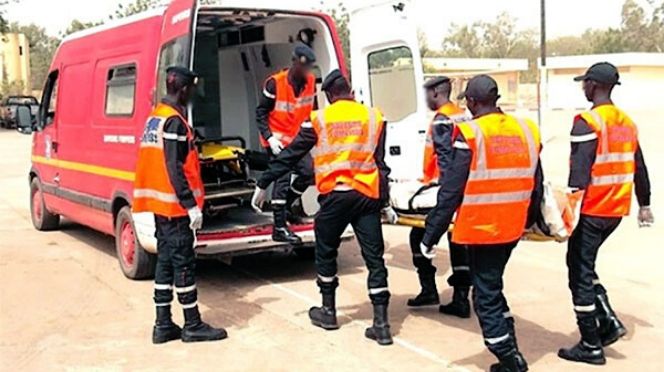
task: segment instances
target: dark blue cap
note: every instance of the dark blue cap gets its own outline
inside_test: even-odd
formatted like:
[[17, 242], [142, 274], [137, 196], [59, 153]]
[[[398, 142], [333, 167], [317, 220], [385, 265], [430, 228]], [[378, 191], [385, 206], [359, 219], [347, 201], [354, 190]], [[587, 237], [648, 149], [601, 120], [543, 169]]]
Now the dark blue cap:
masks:
[[293, 54], [294, 59], [296, 59], [299, 63], [307, 65], [313, 64], [316, 60], [315, 54], [313, 50], [309, 46], [302, 44], [298, 44], [295, 48]]
[[445, 76], [437, 76], [439, 77], [434, 77], [426, 81], [424, 85], [422, 86], [426, 89], [433, 89], [439, 85], [450, 82], [450, 78]]
[[611, 85], [619, 85], [621, 84], [619, 80], [620, 78], [619, 73], [616, 67], [612, 64], [608, 62], [601, 62], [593, 65], [588, 69], [584, 75], [578, 76], [573, 79], [576, 81], [584, 81], [586, 80], [595, 81], [599, 83]]
[[321, 86], [322, 91], [327, 91], [328, 88], [337, 80], [341, 78], [345, 78], [344, 76], [339, 69], [334, 69], [336, 70], [331, 71], [325, 78]]
[[177, 78], [181, 80], [185, 85], [196, 85], [198, 82], [199, 75], [192, 71], [187, 68], [180, 66], [171, 66], [166, 69], [167, 75], [167, 79]]

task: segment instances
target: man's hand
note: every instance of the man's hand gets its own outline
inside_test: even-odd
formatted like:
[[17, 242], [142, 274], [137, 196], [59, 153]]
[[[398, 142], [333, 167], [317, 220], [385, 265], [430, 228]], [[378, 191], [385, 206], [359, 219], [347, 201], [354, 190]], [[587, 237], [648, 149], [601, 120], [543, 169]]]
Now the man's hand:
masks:
[[267, 191], [257, 186], [252, 197], [251, 204], [252, 208], [258, 213], [262, 213], [262, 207], [266, 199], [267, 195]]
[[194, 231], [202, 228], [203, 222], [203, 215], [201, 210], [197, 205], [196, 207], [190, 208], [187, 212], [190, 219], [190, 222], [189, 227]]
[[428, 247], [422, 243], [420, 245], [420, 250], [423, 256], [428, 259], [433, 259], [436, 255], [435, 247]]
[[388, 207], [383, 208], [381, 212], [382, 212], [382, 216], [385, 221], [386, 221], [390, 224], [396, 224], [398, 220], [398, 216], [394, 209], [390, 206], [386, 206]]
[[280, 154], [279, 153], [284, 149], [284, 146], [281, 141], [274, 136], [271, 136], [267, 141], [269, 145], [272, 152], [275, 156]]
[[638, 223], [639, 227], [651, 227], [654, 223], [654, 216], [649, 206], [642, 206], [644, 207], [640, 207], [638, 214]]

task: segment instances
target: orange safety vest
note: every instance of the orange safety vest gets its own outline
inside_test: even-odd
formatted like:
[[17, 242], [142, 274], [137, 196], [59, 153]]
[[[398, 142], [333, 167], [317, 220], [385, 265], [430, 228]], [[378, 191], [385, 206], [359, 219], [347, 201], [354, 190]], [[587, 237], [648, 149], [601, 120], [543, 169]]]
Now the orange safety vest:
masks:
[[598, 139], [598, 143], [595, 161], [591, 171], [591, 181], [585, 192], [581, 210], [582, 214], [604, 217], [621, 217], [629, 214], [631, 205], [631, 198], [635, 169], [635, 153], [637, 149], [637, 128], [630, 118], [622, 111], [613, 105], [603, 105], [580, 115], [594, 130]]
[[[434, 125], [442, 125], [442, 123], [436, 122], [434, 116], [434, 119], [427, 130], [423, 164], [423, 175], [422, 182], [426, 184], [437, 182], [440, 177], [440, 171], [438, 167], [438, 161], [434, 146], [433, 135]], [[470, 118], [463, 109], [450, 101], [439, 108], [436, 112], [436, 114], [441, 114], [447, 117], [455, 124], [469, 120]]]
[[322, 110], [312, 113], [311, 122], [318, 138], [317, 144], [311, 152], [313, 157], [316, 185], [321, 194], [326, 194], [335, 190], [351, 188], [370, 198], [378, 199], [380, 192], [379, 171], [374, 156], [383, 128], [383, 117], [377, 109], [370, 108], [354, 101], [338, 101]]
[[[288, 69], [285, 69], [271, 76], [275, 80], [276, 88], [275, 105], [273, 110], [269, 113], [268, 120], [268, 124], [272, 134], [286, 146], [292, 142], [298, 133], [302, 123], [309, 118], [313, 109], [315, 93], [315, 75], [309, 74], [305, 87], [298, 97], [295, 96], [294, 90], [288, 80]], [[261, 142], [264, 147], [268, 147], [268, 142], [261, 136]]]
[[540, 152], [540, 137], [538, 127], [530, 121], [515, 118], [501, 113], [487, 115], [475, 120], [458, 124], [455, 136], [460, 132], [468, 142], [453, 142], [456, 148], [469, 148], [472, 152], [472, 163], [461, 206], [457, 212], [453, 233], [452, 241], [461, 244], [474, 244], [478, 245], [508, 243], [520, 239], [526, 223], [531, 197], [535, 184], [534, 180]]
[[187, 210], [181, 206], [170, 180], [166, 166], [164, 150], [164, 125], [169, 118], [177, 116], [184, 122], [187, 129], [186, 140], [190, 147], [189, 153], [183, 165], [185, 176], [193, 193], [199, 208], [203, 208], [204, 198], [204, 189], [200, 171], [200, 165], [197, 151], [193, 144], [193, 133], [186, 120], [177, 110], [166, 104], [161, 103], [156, 106], [148, 120], [142, 138], [139, 150], [134, 187], [132, 208], [134, 212], [149, 212], [166, 217], [178, 217], [187, 216]]

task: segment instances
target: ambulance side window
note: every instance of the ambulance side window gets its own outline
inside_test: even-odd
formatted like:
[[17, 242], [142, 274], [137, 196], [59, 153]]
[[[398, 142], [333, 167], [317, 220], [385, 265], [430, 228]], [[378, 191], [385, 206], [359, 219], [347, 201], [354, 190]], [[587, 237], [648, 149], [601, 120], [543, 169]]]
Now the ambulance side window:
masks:
[[40, 126], [44, 127], [53, 123], [55, 117], [57, 104], [58, 84], [58, 79], [59, 71], [55, 70], [49, 74], [44, 90], [40, 110]]
[[188, 35], [177, 38], [164, 45], [160, 53], [158, 74], [157, 77], [157, 101], [160, 101], [166, 94], [166, 69], [169, 67], [176, 66], [189, 67], [189, 61], [190, 39]]
[[399, 121], [403, 119], [417, 111], [417, 84], [415, 80], [415, 72], [412, 52], [407, 46], [398, 46], [370, 53], [368, 59], [370, 86], [372, 105], [382, 110], [387, 121]]
[[131, 117], [134, 112], [136, 81], [136, 64], [132, 64], [113, 67], [107, 73], [105, 112], [107, 116], [120, 116]]

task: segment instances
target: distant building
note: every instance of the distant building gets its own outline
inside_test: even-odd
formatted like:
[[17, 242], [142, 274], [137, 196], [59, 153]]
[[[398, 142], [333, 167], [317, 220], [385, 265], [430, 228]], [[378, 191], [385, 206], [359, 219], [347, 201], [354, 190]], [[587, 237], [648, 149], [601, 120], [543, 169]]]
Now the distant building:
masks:
[[614, 54], [586, 55], [553, 57], [547, 58], [546, 67], [540, 67], [542, 72], [542, 103], [545, 108], [552, 109], [586, 109], [589, 105], [581, 89], [581, 83], [573, 81], [573, 77], [581, 75], [594, 63], [607, 61], [617, 66], [621, 77], [621, 85], [615, 88], [613, 96], [616, 103], [622, 107], [631, 108], [652, 108], [661, 107], [663, 102], [661, 90], [664, 85], [664, 53], [618, 53]]
[[31, 94], [30, 65], [30, 53], [28, 40], [24, 34], [10, 33], [0, 35], [0, 84], [19, 85], [23, 91], [19, 93], [27, 94]]
[[453, 99], [464, 89], [466, 81], [478, 74], [487, 74], [493, 77], [498, 84], [501, 97], [500, 106], [515, 106], [519, 104], [518, 100], [519, 94], [519, 77], [521, 72], [528, 70], [528, 59], [504, 59], [482, 58], [423, 58], [423, 64], [428, 72], [425, 76], [445, 75], [454, 79], [453, 90]]

